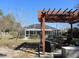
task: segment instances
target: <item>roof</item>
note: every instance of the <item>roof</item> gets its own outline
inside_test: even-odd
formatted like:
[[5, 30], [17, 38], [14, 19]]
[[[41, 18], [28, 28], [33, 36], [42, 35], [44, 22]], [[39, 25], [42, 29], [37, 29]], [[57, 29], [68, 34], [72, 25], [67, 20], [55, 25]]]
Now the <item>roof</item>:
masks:
[[[35, 29], [33, 28], [37, 29], [41, 29], [41, 24], [33, 24], [28, 26], [25, 28], [30, 29]], [[49, 29], [58, 30], [56, 28], [46, 25], [45, 24], [45, 29]]]
[[[60, 22], [67, 23], [74, 23], [79, 22], [79, 13], [78, 9], [74, 10], [72, 9], [68, 10], [68, 8], [63, 11], [61, 9], [57, 10], [53, 9], [52, 12], [49, 8], [49, 10], [42, 10], [38, 12], [38, 18], [41, 23], [43, 17], [45, 17], [45, 22], [53, 22], [51, 23], [55, 22], [59, 22], [62, 23]], [[73, 11], [72, 12], [72, 10], [73, 10]]]

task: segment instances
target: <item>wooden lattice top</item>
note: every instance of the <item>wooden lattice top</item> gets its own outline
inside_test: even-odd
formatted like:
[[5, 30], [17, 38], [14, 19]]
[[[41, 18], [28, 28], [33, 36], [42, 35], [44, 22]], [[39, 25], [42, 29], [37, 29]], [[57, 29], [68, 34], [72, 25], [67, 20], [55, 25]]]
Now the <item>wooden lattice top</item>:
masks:
[[41, 19], [45, 17], [45, 22], [50, 22], [50, 23], [54, 22], [58, 22], [62, 23], [60, 22], [67, 23], [75, 23], [79, 22], [79, 10], [77, 9], [73, 10], [73, 9], [68, 10], [68, 8], [63, 11], [61, 9], [57, 10], [53, 9], [52, 12], [50, 9], [48, 10], [43, 9], [42, 11], [39, 11], [38, 16], [39, 21], [41, 22], [43, 20]]

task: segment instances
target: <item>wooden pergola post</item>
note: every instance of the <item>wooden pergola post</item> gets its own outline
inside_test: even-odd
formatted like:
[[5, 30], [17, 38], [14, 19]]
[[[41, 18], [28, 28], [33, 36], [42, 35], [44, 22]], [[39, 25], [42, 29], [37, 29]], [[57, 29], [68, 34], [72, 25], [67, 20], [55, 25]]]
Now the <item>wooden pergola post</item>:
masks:
[[41, 26], [42, 32], [42, 44], [43, 50], [43, 54], [45, 54], [45, 17], [43, 17], [42, 20], [41, 24], [42, 28]]

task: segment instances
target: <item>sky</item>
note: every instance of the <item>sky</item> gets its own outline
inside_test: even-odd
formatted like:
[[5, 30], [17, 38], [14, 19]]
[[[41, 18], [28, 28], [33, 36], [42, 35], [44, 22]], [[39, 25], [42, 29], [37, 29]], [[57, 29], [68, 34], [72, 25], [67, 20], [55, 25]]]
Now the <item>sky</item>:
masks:
[[[79, 5], [79, 0], [0, 0], [0, 10], [1, 8], [4, 13], [4, 15], [7, 15], [8, 13], [12, 13], [16, 19], [16, 21], [21, 23], [22, 26], [27, 26], [33, 24], [39, 23], [38, 18], [37, 14], [38, 16], [38, 10], [42, 10], [44, 8], [47, 10], [50, 8], [52, 11], [55, 7], [58, 11], [59, 8], [63, 8], [61, 9], [63, 10], [67, 8], [71, 9], [71, 8], [75, 9], [75, 7], [78, 3]], [[59, 24], [53, 23], [55, 24], [48, 23], [50, 24], [46, 23], [48, 25], [56, 28], [61, 29], [68, 27], [69, 27], [69, 24], [61, 24], [57, 23]]]

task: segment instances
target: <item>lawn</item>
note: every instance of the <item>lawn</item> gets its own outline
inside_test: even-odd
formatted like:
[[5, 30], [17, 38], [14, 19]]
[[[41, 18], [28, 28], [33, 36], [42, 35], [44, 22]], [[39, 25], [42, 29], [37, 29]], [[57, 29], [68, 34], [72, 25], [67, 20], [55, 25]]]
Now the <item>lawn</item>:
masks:
[[16, 47], [22, 43], [24, 42], [29, 43], [38, 43], [38, 41], [39, 40], [35, 39], [24, 40], [22, 39], [0, 39], [0, 46], [8, 46], [6, 47], [12, 48]]

